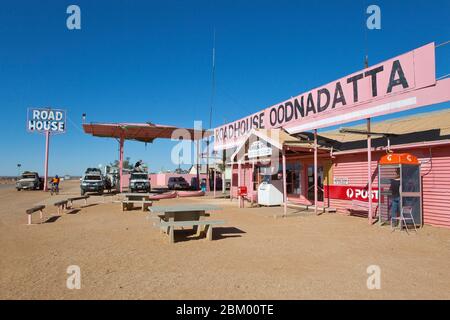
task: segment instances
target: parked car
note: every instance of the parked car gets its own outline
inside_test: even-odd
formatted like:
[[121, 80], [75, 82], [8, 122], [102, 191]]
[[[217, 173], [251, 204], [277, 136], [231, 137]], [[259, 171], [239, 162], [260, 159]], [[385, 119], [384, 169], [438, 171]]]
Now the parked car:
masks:
[[17, 191], [26, 190], [42, 190], [44, 187], [44, 178], [39, 177], [38, 172], [34, 172], [24, 171], [19, 180], [16, 183], [16, 187]]
[[81, 190], [81, 195], [83, 195], [88, 192], [93, 192], [101, 194], [103, 194], [103, 193], [105, 189], [105, 182], [102, 176], [102, 175], [97, 172], [93, 172], [91, 171], [90, 173], [86, 174], [82, 177], [80, 186]]
[[102, 174], [100, 169], [98, 168], [87, 168], [85, 172], [85, 174], [97, 174], [101, 175]]
[[169, 177], [168, 184], [168, 188], [172, 190], [178, 189], [180, 190], [185, 189], [189, 189], [189, 183], [182, 177]]
[[147, 173], [137, 172], [132, 172], [130, 176], [129, 185], [130, 190], [132, 193], [141, 191], [146, 192], [150, 192], [151, 188], [149, 177]]

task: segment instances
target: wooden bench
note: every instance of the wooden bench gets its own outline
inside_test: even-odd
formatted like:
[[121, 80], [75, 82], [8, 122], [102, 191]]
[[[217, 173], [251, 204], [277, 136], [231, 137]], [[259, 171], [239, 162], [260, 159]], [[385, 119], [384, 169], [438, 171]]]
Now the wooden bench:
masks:
[[61, 209], [63, 213], [65, 209], [66, 209], [68, 204], [68, 200], [62, 200], [57, 202], [56, 203], [55, 201], [54, 206], [56, 206], [58, 210], [58, 214], [61, 214]]
[[40, 214], [40, 219], [42, 224], [43, 212], [44, 207], [45, 209], [45, 205], [40, 205], [38, 206], [37, 206], [30, 208], [26, 210], [26, 214], [28, 215], [28, 225], [31, 225], [32, 223], [32, 214], [36, 212], [39, 212]]
[[209, 220], [187, 221], [164, 221], [162, 220], [158, 223], [154, 223], [154, 226], [159, 227], [167, 228], [167, 232], [169, 235], [170, 244], [175, 242], [174, 237], [174, 227], [184, 227], [205, 226], [206, 238], [211, 241], [212, 239], [212, 233], [213, 225], [217, 225], [226, 223], [222, 220]]
[[135, 203], [136, 204], [141, 204], [142, 210], [143, 211], [144, 211], [148, 210], [148, 206], [149, 208], [152, 204], [152, 201], [144, 200], [123, 200], [121, 201], [122, 205], [122, 211], [129, 210], [133, 209]]
[[74, 201], [83, 200], [85, 201], [85, 205], [87, 204], [87, 200], [89, 197], [87, 194], [86, 196], [82, 196], [69, 198], [67, 200], [69, 204], [68, 207], [72, 208], [73, 204]]

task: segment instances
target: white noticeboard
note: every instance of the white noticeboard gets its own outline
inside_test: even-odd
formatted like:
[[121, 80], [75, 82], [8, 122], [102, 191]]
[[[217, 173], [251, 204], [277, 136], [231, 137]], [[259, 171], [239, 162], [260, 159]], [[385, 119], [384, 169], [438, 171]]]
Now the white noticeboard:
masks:
[[336, 185], [347, 185], [349, 184], [349, 180], [348, 177], [333, 177], [333, 184]]
[[260, 157], [271, 156], [272, 154], [272, 148], [267, 146], [266, 144], [261, 141], [254, 141], [250, 146], [248, 150], [248, 158], [256, 158]]

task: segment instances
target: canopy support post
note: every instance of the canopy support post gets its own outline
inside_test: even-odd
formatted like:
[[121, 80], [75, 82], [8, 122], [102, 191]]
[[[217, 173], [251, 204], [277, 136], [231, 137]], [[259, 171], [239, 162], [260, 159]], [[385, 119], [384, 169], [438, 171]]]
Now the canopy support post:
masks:
[[315, 209], [314, 209], [316, 216], [318, 213], [318, 209], [317, 211], [318, 203], [318, 170], [317, 168], [318, 164], [317, 145], [317, 129], [314, 129], [314, 205]]
[[123, 160], [124, 144], [124, 140], [123, 136], [120, 137], [119, 146], [119, 173], [120, 189], [121, 194], [123, 191]]
[[213, 198], [216, 198], [216, 171], [217, 170], [213, 169], [213, 180], [214, 178], [213, 185]]
[[[372, 224], [372, 181], [371, 164], [372, 160], [371, 159], [371, 136], [369, 133], [367, 136], [367, 148], [368, 168], [368, 220], [369, 224]], [[370, 133], [370, 131], [371, 123], [370, 118], [367, 118], [367, 132]]]
[[196, 145], [196, 167], [197, 185], [197, 190], [200, 190], [201, 188], [200, 174], [199, 161], [200, 140], [198, 139], [197, 138]]
[[[238, 161], [238, 184], [237, 189], [238, 187], [238, 194], [239, 192], [239, 188], [241, 185], [241, 161]], [[238, 195], [238, 207], [241, 208], [241, 195]]]
[[286, 176], [286, 157], [285, 152], [283, 147], [282, 149], [282, 160], [283, 178], [283, 192], [284, 206], [284, 210], [283, 217], [286, 217], [287, 213], [287, 195]]

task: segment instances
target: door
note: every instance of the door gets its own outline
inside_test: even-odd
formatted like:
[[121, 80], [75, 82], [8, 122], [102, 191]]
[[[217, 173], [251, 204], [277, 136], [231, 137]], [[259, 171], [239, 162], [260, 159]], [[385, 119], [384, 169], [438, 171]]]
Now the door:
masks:
[[301, 187], [302, 169], [302, 165], [298, 162], [293, 162], [291, 163], [287, 163], [286, 166], [286, 184], [287, 194], [290, 195], [294, 195], [299, 196], [301, 193]]
[[[308, 200], [313, 201], [314, 201], [314, 165], [309, 164], [307, 168], [307, 179], [308, 193], [307, 191]], [[320, 165], [317, 167], [318, 193], [318, 201], [323, 201], [323, 167], [324, 166]]]

